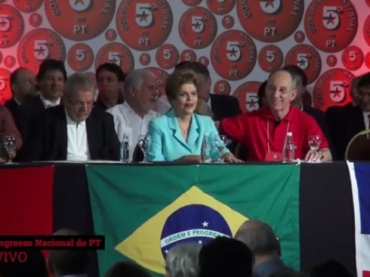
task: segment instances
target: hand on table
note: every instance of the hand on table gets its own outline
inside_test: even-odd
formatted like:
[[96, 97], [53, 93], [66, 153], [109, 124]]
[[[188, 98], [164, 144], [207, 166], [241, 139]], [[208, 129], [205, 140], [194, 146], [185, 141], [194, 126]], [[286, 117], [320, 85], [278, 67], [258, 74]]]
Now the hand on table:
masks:
[[199, 155], [186, 155], [178, 159], [178, 161], [183, 162], [196, 163], [200, 163], [201, 161], [201, 156]]
[[322, 152], [318, 151], [315, 151], [311, 150], [306, 154], [305, 161], [312, 162], [316, 162], [314, 163], [320, 162], [321, 162], [321, 161], [323, 157], [323, 156]]
[[243, 161], [239, 159], [238, 159], [231, 153], [227, 153], [222, 156], [224, 157], [222, 157], [225, 162], [232, 163], [242, 163]]

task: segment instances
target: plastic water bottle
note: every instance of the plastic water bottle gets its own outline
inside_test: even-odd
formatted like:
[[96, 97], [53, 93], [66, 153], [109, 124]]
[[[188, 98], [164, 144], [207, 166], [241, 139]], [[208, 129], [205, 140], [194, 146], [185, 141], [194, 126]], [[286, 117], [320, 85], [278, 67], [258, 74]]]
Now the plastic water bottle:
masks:
[[293, 141], [292, 132], [288, 132], [286, 136], [285, 144], [284, 149], [284, 162], [287, 163], [294, 163], [295, 161], [295, 148], [296, 148]]
[[129, 140], [128, 136], [124, 136], [121, 145], [121, 149], [120, 158], [121, 162], [128, 163], [129, 161]]
[[211, 147], [209, 139], [209, 134], [207, 133], [205, 133], [203, 139], [201, 149], [201, 159], [202, 163], [210, 163], [211, 161]]

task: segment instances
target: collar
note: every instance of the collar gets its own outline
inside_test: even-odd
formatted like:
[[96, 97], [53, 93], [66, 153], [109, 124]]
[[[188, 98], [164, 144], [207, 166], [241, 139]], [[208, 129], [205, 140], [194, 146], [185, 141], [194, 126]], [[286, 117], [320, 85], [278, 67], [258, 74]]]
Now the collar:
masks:
[[17, 98], [13, 97], [13, 99], [17, 105], [21, 106], [21, 103]]
[[55, 103], [51, 102], [42, 96], [42, 95], [40, 92], [39, 96], [45, 108], [47, 108], [59, 105], [61, 100], [61, 98], [58, 99]]
[[269, 276], [273, 273], [282, 269], [286, 267], [283, 261], [279, 258], [275, 258], [268, 260], [259, 264], [255, 266], [254, 265], [253, 271], [254, 275], [261, 276]]
[[363, 111], [364, 116], [368, 117], [370, 114], [370, 112], [367, 112]]
[[[122, 105], [124, 111], [127, 112], [137, 114], [131, 107], [128, 103], [127, 101], [126, 101], [119, 105]], [[149, 110], [145, 115], [144, 117], [148, 115], [153, 116], [157, 113], [156, 112], [152, 110]]]
[[67, 111], [65, 108], [65, 112], [67, 125], [74, 125], [79, 126], [77, 125], [84, 126], [85, 126], [86, 122], [87, 121], [84, 121], [77, 123], [69, 116]]
[[[280, 121], [283, 121], [292, 122], [295, 116], [295, 115], [299, 110], [291, 104], [289, 110], [288, 114]], [[271, 112], [270, 108], [269, 106], [265, 106], [260, 109], [262, 116], [266, 118], [268, 120], [272, 120], [276, 121], [276, 119]]]

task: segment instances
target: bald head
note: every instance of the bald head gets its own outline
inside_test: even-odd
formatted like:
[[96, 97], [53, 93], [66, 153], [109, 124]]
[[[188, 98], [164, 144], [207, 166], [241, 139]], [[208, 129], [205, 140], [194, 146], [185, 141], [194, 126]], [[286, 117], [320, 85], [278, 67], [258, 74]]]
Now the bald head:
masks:
[[244, 242], [252, 251], [256, 255], [264, 255], [275, 254], [280, 255], [280, 245], [278, 240], [272, 228], [267, 224], [263, 222], [256, 220], [248, 220], [242, 224], [235, 235], [235, 239]]

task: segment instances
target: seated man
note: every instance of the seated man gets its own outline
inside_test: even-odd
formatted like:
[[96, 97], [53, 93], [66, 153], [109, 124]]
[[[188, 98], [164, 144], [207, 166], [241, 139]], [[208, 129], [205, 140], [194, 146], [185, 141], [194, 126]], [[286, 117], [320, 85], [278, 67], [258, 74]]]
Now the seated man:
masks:
[[281, 258], [281, 254], [280, 243], [271, 227], [267, 224], [257, 220], [248, 220], [240, 226], [234, 238], [243, 242], [250, 248], [253, 253], [254, 258], [253, 277], [268, 277], [277, 272], [283, 271], [287, 273], [293, 273], [294, 270], [286, 266]]
[[114, 127], [113, 117], [109, 114], [105, 112], [92, 112], [94, 100], [94, 85], [87, 75], [77, 73], [70, 76], [65, 84], [62, 98], [63, 104], [58, 106], [47, 109], [37, 120], [38, 124], [32, 128], [28, 142], [25, 156], [32, 161], [55, 160], [87, 161], [90, 160], [119, 160], [120, 146]]
[[0, 153], [0, 159], [5, 160], [5, 161], [9, 158], [13, 159], [16, 155], [15, 151], [11, 153], [8, 155], [4, 147], [3, 142], [3, 137], [6, 135], [10, 135], [15, 137], [16, 141], [16, 150], [18, 150], [22, 147], [23, 141], [21, 136], [10, 112], [5, 106], [1, 105], [0, 106], [0, 143], [2, 150]]
[[131, 160], [140, 135], [146, 135], [148, 131], [148, 123], [154, 118], [158, 116], [158, 113], [153, 110], [154, 109], [159, 92], [156, 83], [156, 76], [150, 71], [146, 69], [142, 69], [140, 70], [136, 70], [130, 73], [127, 77], [124, 84], [124, 93], [125, 103], [117, 105], [106, 111], [112, 114], [114, 118], [115, 128], [119, 140], [122, 141], [124, 136], [128, 137], [129, 141], [129, 159]]
[[[282, 161], [285, 143], [288, 131], [293, 134], [293, 140], [295, 147], [295, 159], [315, 161], [327, 161], [331, 160], [331, 154], [328, 148], [328, 142], [322, 131], [316, 122], [312, 117], [296, 108], [291, 103], [294, 99], [296, 95], [296, 85], [291, 74], [284, 70], [279, 70], [269, 75], [266, 91], [267, 106], [253, 112], [235, 117], [221, 120], [219, 124], [220, 130], [228, 136], [245, 145], [247, 149], [247, 156], [249, 161]], [[310, 150], [308, 141], [310, 135], [318, 135], [321, 139], [321, 146], [319, 151]]]

